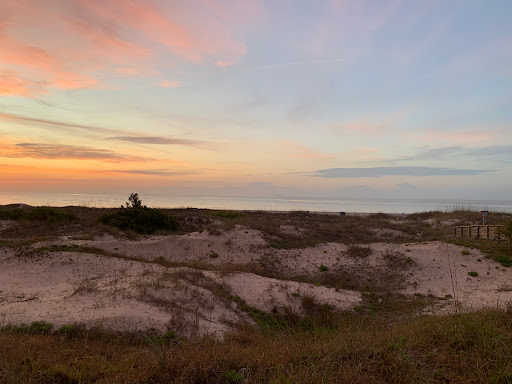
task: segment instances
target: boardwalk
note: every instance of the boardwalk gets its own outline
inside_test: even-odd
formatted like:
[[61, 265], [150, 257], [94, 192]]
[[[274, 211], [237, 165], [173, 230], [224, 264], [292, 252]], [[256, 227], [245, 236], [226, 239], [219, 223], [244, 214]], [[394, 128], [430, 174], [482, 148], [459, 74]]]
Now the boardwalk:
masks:
[[507, 240], [503, 233], [504, 229], [504, 225], [474, 225], [470, 226], [464, 226], [454, 227], [454, 237], [470, 238], [492, 240]]

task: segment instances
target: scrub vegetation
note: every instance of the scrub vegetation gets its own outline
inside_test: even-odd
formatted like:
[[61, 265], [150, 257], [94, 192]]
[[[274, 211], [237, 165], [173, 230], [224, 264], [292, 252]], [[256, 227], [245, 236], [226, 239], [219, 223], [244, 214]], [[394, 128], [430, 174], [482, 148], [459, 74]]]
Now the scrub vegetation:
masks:
[[[165, 309], [173, 303], [157, 293], [171, 287], [199, 286], [238, 311], [249, 320], [235, 324], [222, 340], [205, 336], [185, 339], [174, 326], [165, 331], [118, 332], [97, 328], [87, 329], [81, 324], [53, 324], [43, 321], [14, 325], [4, 323], [0, 315], [0, 383], [320, 383], [485, 383], [507, 383], [512, 381], [512, 308], [483, 310], [464, 314], [458, 311], [452, 295], [402, 294], [397, 288], [403, 283], [397, 276], [396, 271], [411, 271], [416, 265], [416, 248], [408, 249], [408, 244], [421, 244], [431, 240], [459, 244], [469, 250], [457, 251], [457, 255], [470, 257], [476, 248], [505, 268], [512, 265], [512, 251], [509, 243], [469, 239], [454, 239], [452, 226], [472, 224], [479, 216], [473, 212], [429, 212], [403, 216], [380, 214], [365, 216], [321, 215], [302, 211], [287, 213], [221, 211], [194, 209], [155, 209], [144, 206], [136, 194], [132, 194], [126, 205], [118, 209], [98, 209], [81, 207], [43, 208], [5, 206], [0, 208], [0, 220], [8, 224], [0, 232], [0, 247], [13, 248], [13, 255], [23, 263], [52, 257], [60, 252], [72, 257], [88, 254], [140, 263], [148, 268], [147, 280], [140, 281], [140, 293], [148, 303]], [[228, 251], [209, 246], [204, 261], [170, 260], [156, 254], [146, 258], [124, 254], [123, 248], [99, 249], [86, 241], [107, 235], [131, 244], [149, 234], [221, 234], [238, 227], [243, 236], [250, 236], [257, 230], [265, 240], [264, 251], [290, 252], [331, 242], [347, 245], [340, 253], [328, 248], [319, 252], [334, 261], [314, 264], [314, 273], [287, 277], [278, 260], [270, 254], [260, 259], [258, 265], [229, 263], [223, 261]], [[335, 290], [349, 289], [361, 292], [362, 300], [352, 310], [340, 311], [295, 288], [287, 292], [300, 308], [300, 313], [286, 308], [258, 309], [220, 283], [204, 277], [202, 271], [213, 271], [223, 276], [235, 272], [252, 273], [281, 280], [287, 279]], [[385, 268], [373, 274], [359, 267], [373, 258], [372, 243], [388, 243], [391, 249], [378, 256]], [[93, 279], [84, 277], [83, 284], [76, 286], [75, 295], [94, 295], [103, 287]], [[419, 314], [422, 309], [439, 302], [454, 307], [453, 314], [439, 316]], [[196, 271], [163, 272], [152, 279], [151, 268], [188, 267]], [[492, 213], [493, 224], [511, 225], [512, 215]], [[463, 273], [474, 281], [485, 275], [477, 266]], [[350, 270], [339, 261], [341, 255], [357, 265]], [[44, 244], [65, 237], [66, 243]], [[115, 285], [120, 273], [106, 280]]]

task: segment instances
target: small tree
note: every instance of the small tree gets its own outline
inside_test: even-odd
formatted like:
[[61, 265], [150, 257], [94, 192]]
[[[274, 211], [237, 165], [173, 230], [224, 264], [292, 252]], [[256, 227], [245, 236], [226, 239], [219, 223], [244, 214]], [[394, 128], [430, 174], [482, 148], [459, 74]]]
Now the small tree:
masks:
[[112, 213], [103, 215], [98, 219], [101, 223], [119, 228], [123, 230], [133, 230], [139, 233], [151, 234], [160, 229], [164, 229], [176, 231], [179, 225], [177, 219], [158, 209], [150, 208], [142, 204], [142, 200], [140, 200], [137, 193], [131, 193], [125, 206], [121, 205], [122, 209]]
[[[131, 209], [147, 208], [145, 207], [147, 206], [142, 205], [142, 200], [139, 199], [138, 194], [139, 193], [131, 193], [128, 199], [128, 202], [126, 202], [126, 208]], [[125, 206], [121, 205], [121, 208], [125, 208]]]

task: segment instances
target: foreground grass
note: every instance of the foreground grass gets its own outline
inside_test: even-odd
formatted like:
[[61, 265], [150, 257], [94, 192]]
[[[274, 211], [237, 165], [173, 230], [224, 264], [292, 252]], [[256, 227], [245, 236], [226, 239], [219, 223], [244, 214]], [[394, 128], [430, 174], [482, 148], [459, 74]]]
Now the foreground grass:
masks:
[[244, 382], [255, 383], [409, 383], [416, 382], [439, 383], [509, 383], [512, 379], [512, 312], [488, 310], [470, 314], [439, 317], [418, 317], [391, 324], [379, 318], [350, 314], [343, 315], [334, 326], [326, 327], [317, 326], [309, 330], [291, 328], [275, 334], [264, 334], [248, 328], [241, 329], [221, 342], [205, 339], [199, 342], [181, 343], [163, 343], [142, 337], [120, 337], [103, 333], [82, 332], [72, 336], [60, 333], [40, 334], [0, 332], [0, 382], [37, 383], [228, 383]]

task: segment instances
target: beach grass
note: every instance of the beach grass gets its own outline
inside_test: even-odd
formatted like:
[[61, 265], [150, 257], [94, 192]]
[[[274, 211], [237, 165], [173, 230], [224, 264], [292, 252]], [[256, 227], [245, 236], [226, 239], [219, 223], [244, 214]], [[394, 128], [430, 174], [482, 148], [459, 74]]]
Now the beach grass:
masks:
[[189, 342], [155, 334], [118, 334], [100, 330], [44, 333], [5, 330], [0, 332], [0, 381], [23, 383], [165, 383], [321, 383], [410, 383], [414, 382], [435, 383], [481, 383], [488, 382], [505, 383], [512, 379], [512, 314], [508, 311], [487, 310], [478, 312], [437, 317], [423, 316], [391, 321], [382, 317], [347, 313], [328, 326], [318, 324], [308, 329], [290, 327], [274, 333], [262, 333], [247, 327], [241, 327], [221, 341], [206, 337], [199, 341]]

